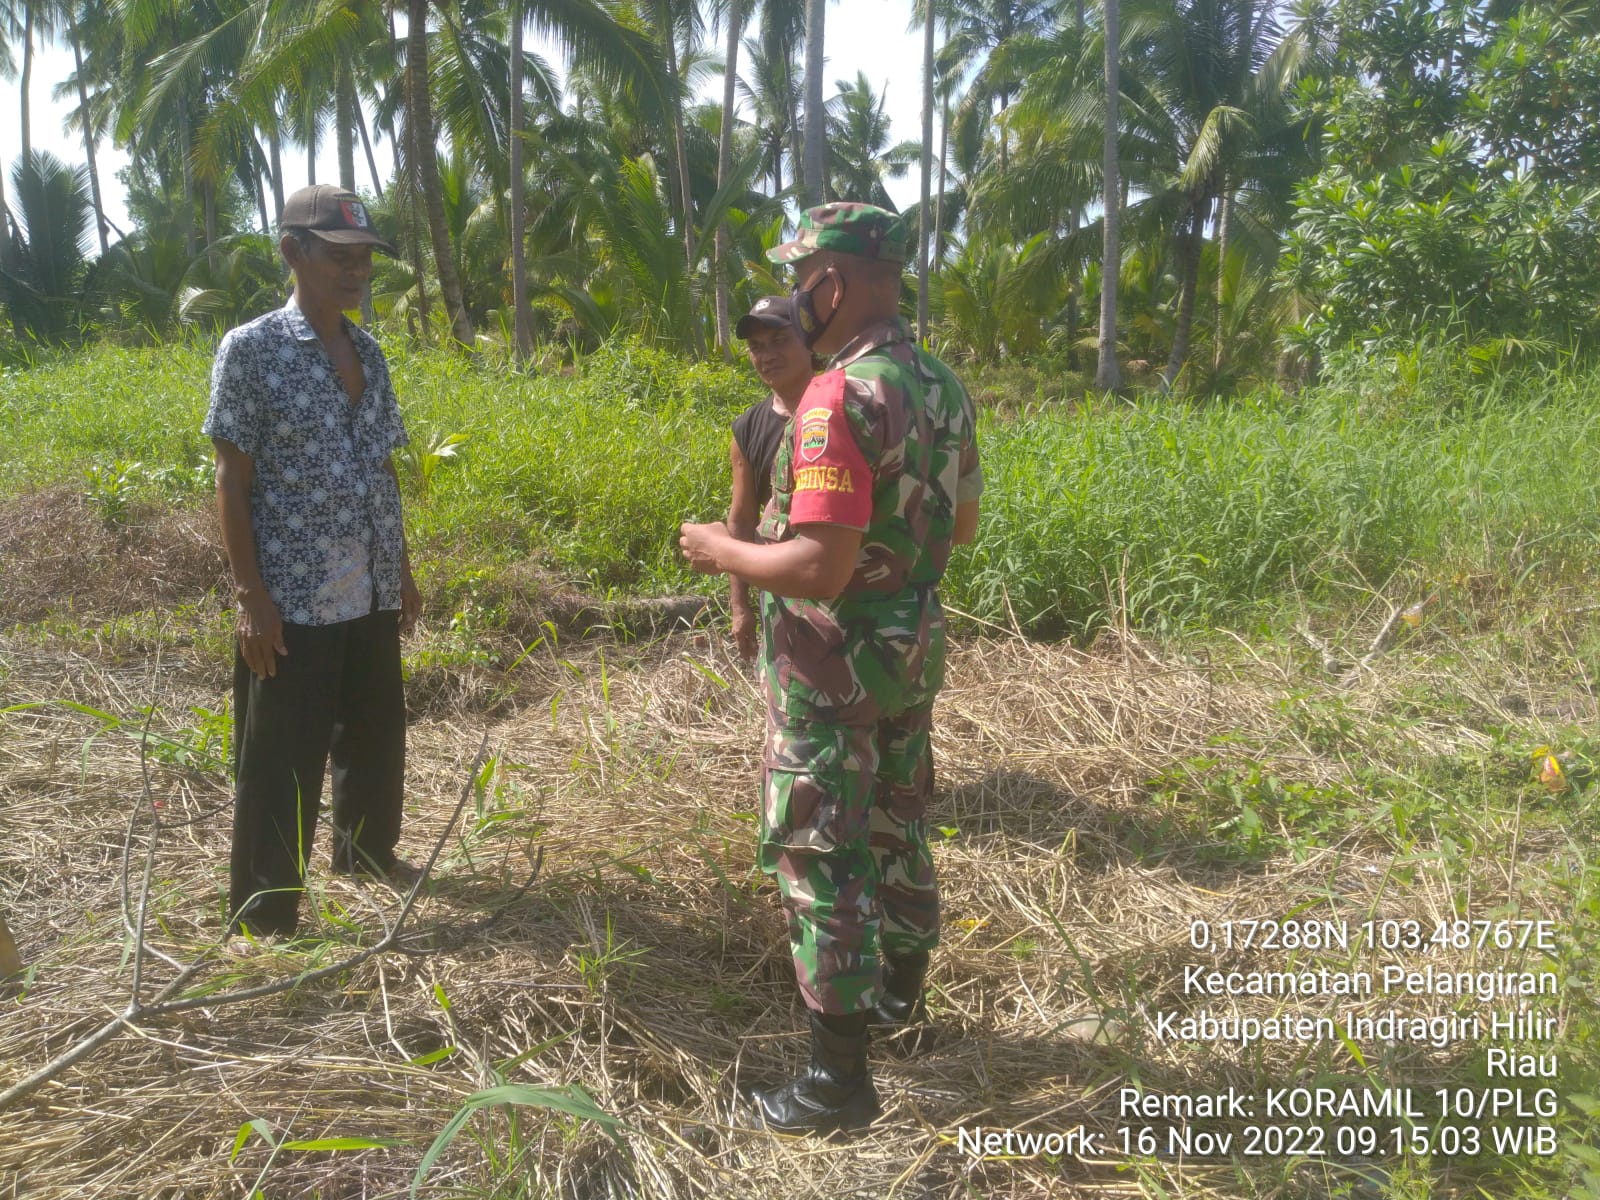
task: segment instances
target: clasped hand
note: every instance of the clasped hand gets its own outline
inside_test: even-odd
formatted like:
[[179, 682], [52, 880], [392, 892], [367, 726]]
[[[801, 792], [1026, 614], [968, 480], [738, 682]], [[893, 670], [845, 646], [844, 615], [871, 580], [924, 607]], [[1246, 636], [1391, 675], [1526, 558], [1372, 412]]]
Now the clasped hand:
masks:
[[680, 547], [690, 567], [698, 572], [713, 575], [724, 573], [725, 569], [721, 564], [718, 555], [719, 548], [725, 543], [733, 539], [724, 522], [699, 523], [685, 522], [680, 525]]

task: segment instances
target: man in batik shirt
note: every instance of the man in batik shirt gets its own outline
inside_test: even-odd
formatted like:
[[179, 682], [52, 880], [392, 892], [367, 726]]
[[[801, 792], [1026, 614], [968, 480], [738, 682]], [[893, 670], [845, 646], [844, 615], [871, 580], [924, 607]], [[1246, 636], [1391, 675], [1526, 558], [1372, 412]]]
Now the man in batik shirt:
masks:
[[405, 722], [399, 638], [417, 620], [421, 601], [410, 569], [392, 451], [407, 441], [385, 358], [376, 340], [343, 315], [359, 306], [375, 248], [391, 254], [356, 195], [322, 184], [293, 193], [283, 207], [280, 248], [296, 283], [286, 306], [230, 331], [218, 346], [204, 431], [214, 443], [219, 518], [238, 603], [234, 693], [235, 810], [230, 872], [229, 927], [243, 950], [266, 938], [294, 934], [327, 762], [332, 761], [333, 859], [339, 871], [391, 876], [408, 870], [395, 856], [403, 801]]
[[919, 1019], [929, 954], [938, 939], [938, 903], [925, 812], [932, 790], [931, 711], [943, 678], [945, 637], [938, 590], [953, 544], [973, 538], [981, 486], [972, 402], [948, 368], [917, 346], [898, 308], [907, 234], [898, 217], [868, 205], [836, 202], [804, 214], [797, 237], [768, 254], [796, 268], [795, 320], [808, 347], [834, 357], [803, 395], [774, 469], [774, 493], [759, 529], [765, 544], [738, 542], [721, 524], [683, 525], [680, 543], [692, 567], [708, 573], [731, 572], [762, 590], [763, 670], [768, 705], [760, 863], [777, 878], [787, 914], [796, 975], [810, 1014], [811, 1064], [797, 1079], [753, 1095], [764, 1123], [785, 1132], [824, 1132], [866, 1125], [879, 1108], [866, 1060], [869, 1023], [897, 1027]]

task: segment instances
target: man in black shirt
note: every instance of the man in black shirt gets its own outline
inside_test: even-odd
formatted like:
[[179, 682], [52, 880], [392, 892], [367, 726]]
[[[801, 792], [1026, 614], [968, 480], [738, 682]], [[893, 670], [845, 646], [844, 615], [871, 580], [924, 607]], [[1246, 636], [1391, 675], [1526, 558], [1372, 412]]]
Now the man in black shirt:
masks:
[[[772, 490], [773, 464], [791, 415], [814, 375], [814, 360], [799, 339], [793, 319], [792, 302], [788, 297], [763, 297], [736, 324], [736, 335], [745, 341], [751, 361], [763, 383], [773, 390], [769, 396], [747, 408], [734, 422], [731, 450], [732, 494], [728, 522], [730, 533], [744, 541], [756, 541], [756, 526]], [[747, 584], [731, 576], [732, 631], [741, 656], [753, 660], [758, 647], [758, 624]]]

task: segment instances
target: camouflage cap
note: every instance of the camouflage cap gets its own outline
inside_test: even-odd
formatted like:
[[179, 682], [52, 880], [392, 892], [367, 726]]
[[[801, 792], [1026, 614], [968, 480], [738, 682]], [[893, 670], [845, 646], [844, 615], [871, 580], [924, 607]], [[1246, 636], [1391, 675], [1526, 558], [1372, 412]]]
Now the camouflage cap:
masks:
[[908, 233], [905, 222], [896, 215], [876, 206], [855, 202], [836, 202], [812, 208], [801, 216], [796, 238], [766, 251], [766, 258], [775, 263], [794, 263], [818, 251], [827, 250], [864, 258], [903, 263], [907, 260]]

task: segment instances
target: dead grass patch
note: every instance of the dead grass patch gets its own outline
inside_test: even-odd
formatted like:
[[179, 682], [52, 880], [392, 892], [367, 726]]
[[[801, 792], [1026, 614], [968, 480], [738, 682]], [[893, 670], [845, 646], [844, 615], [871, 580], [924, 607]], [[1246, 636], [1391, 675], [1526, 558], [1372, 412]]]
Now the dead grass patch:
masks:
[[[1341, 1048], [1172, 1044], [1151, 1035], [1155, 1010], [1197, 1006], [1181, 987], [1191, 921], [1310, 913], [1347, 918], [1449, 915], [1465, 894], [1476, 913], [1515, 903], [1524, 916], [1555, 916], [1530, 864], [1507, 861], [1519, 831], [1504, 812], [1484, 812], [1477, 846], [1460, 858], [1399, 868], [1385, 839], [1360, 823], [1328, 843], [1227, 859], [1162, 825], [1151, 781], [1187, 759], [1232, 755], [1313, 785], [1347, 779], [1351, 762], [1311, 745], [1286, 696], [1305, 686], [1289, 660], [1256, 659], [1221, 668], [1164, 655], [1128, 637], [1086, 652], [1001, 637], [961, 645], [938, 714], [937, 860], [945, 899], [945, 935], [932, 978], [937, 1041], [917, 1059], [873, 1055], [887, 1115], [854, 1143], [805, 1143], [735, 1128], [736, 1088], [793, 1072], [805, 1046], [775, 895], [751, 868], [760, 720], [757, 685], [720, 638], [689, 631], [646, 645], [551, 642], [526, 655], [510, 677], [488, 668], [422, 707], [411, 729], [406, 846], [414, 858], [437, 834], [485, 727], [496, 767], [452, 839], [414, 923], [436, 931], [433, 954], [371, 960], [342, 978], [255, 1003], [196, 1010], [131, 1030], [0, 1117], [0, 1189], [32, 1197], [403, 1196], [425, 1148], [469, 1093], [502, 1079], [544, 1086], [580, 1084], [626, 1124], [620, 1140], [539, 1109], [477, 1116], [425, 1184], [429, 1196], [882, 1197], [1332, 1194], [1326, 1170], [1269, 1163], [1243, 1181], [1230, 1164], [980, 1158], [957, 1148], [959, 1128], [1115, 1131], [1118, 1090], [1131, 1078], [1164, 1091], [1250, 1090], [1309, 1074], [1361, 1075]], [[136, 741], [48, 702], [67, 698], [130, 717], [155, 702], [155, 729], [172, 733], [194, 704], [218, 709], [228, 683], [220, 665], [189, 655], [122, 664], [10, 640], [7, 702], [48, 705], [0, 716], [0, 901], [33, 974], [0, 1023], [0, 1090], [38, 1068], [125, 1004], [129, 979], [121, 911], [123, 830], [141, 789]], [[154, 860], [149, 943], [179, 962], [217, 953], [230, 814], [226, 778], [156, 762], [152, 790], [166, 824]], [[319, 848], [306, 902], [308, 940], [283, 951], [209, 967], [201, 986], [243, 985], [308, 969], [378, 937], [388, 892], [330, 878]], [[1401, 1048], [1383, 1068], [1406, 1078], [1445, 1078], [1460, 1067], [1462, 1049]], [[389, 1138], [386, 1149], [274, 1152], [253, 1132], [234, 1145], [248, 1122], [263, 1121], [276, 1139]], [[1420, 723], [1415, 745], [1440, 752], [1484, 736], [1469, 721]], [[474, 925], [510, 895], [541, 848], [544, 877], [485, 933]], [[1395, 679], [1361, 684], [1347, 700], [1355, 712], [1385, 705]], [[1085, 1017], [1123, 1027], [1113, 1044], [1084, 1039]], [[1235, 953], [1218, 964], [1282, 968], [1282, 956]], [[1242, 1001], [1240, 1012], [1271, 1014], [1283, 1001]], [[151, 987], [173, 973], [152, 962]]]
[[0, 563], [0, 626], [38, 621], [54, 613], [67, 613], [79, 620], [101, 620], [188, 601], [225, 587], [226, 564], [210, 511], [151, 505], [134, 509], [123, 521], [111, 522], [95, 511], [80, 492], [62, 484], [0, 501]]

